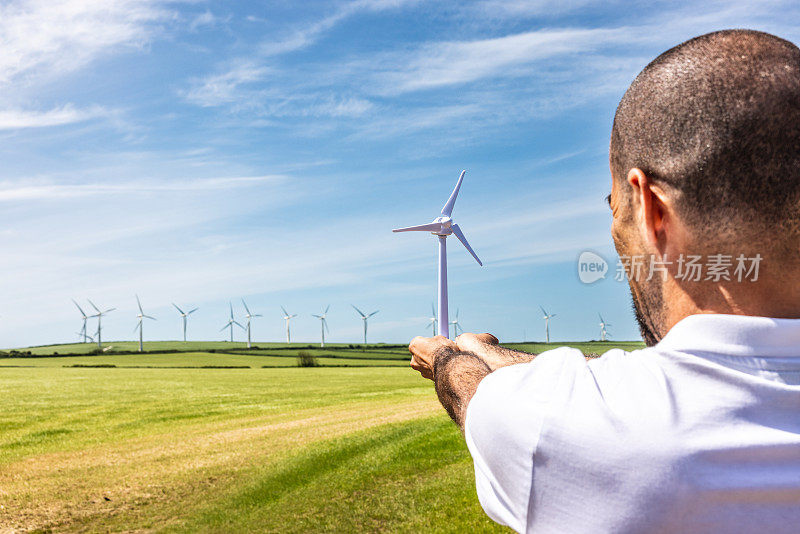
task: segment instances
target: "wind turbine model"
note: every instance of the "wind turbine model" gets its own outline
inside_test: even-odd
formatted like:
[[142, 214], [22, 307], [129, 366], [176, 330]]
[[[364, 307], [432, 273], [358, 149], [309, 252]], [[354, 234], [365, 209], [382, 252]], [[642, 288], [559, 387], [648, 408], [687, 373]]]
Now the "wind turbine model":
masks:
[[609, 337], [608, 332], [606, 327], [609, 326], [613, 326], [609, 323], [606, 323], [600, 314], [598, 312], [598, 314], [600, 321], [599, 325], [601, 329], [601, 337], [600, 341], [607, 341], [607, 337]]
[[198, 308], [195, 308], [187, 312], [185, 312], [174, 303], [172, 304], [176, 309], [182, 317], [183, 329], [183, 342], [185, 343], [187, 340], [187, 326], [188, 316], [198, 310]]
[[225, 330], [226, 328], [230, 328], [230, 341], [233, 342], [233, 327], [234, 325], [238, 326], [243, 329], [245, 328], [239, 323], [235, 320], [231, 303], [229, 301], [230, 309], [230, 318], [227, 324], [221, 328], [220, 332]]
[[297, 317], [297, 314], [289, 314], [282, 305], [281, 308], [284, 314], [283, 318], [286, 324], [286, 334], [287, 344], [291, 343], [290, 332], [290, 322], [292, 318]]
[[81, 314], [83, 322], [81, 330], [78, 334], [79, 338], [83, 340], [82, 342], [85, 343], [89, 342], [90, 337], [87, 332], [87, 321], [89, 317], [73, 298], [72, 301], [75, 305]]
[[543, 314], [543, 318], [545, 321], [545, 342], [549, 344], [549, 321], [551, 318], [556, 316], [556, 314], [548, 314], [540, 305], [540, 310], [541, 310]]
[[432, 336], [436, 336], [437, 327], [437, 320], [435, 308], [433, 302], [432, 305], [432, 315], [429, 319], [429, 323], [432, 327]]
[[470, 246], [459, 226], [453, 223], [451, 216], [456, 199], [466, 171], [460, 173], [456, 186], [441, 211], [441, 215], [428, 224], [396, 229], [392, 232], [427, 231], [438, 237], [439, 244], [438, 253], [438, 334], [449, 338], [448, 298], [446, 238], [453, 233], [482, 267], [482, 262]]
[[353, 305], [351, 305], [357, 312], [361, 317], [363, 321], [364, 331], [364, 345], [368, 344], [367, 343], [367, 329], [368, 319], [373, 316], [379, 312], [379, 310], [377, 310], [367, 315], [366, 315]]
[[139, 352], [143, 352], [143, 319], [145, 318], [153, 320], [157, 320], [154, 317], [147, 315], [143, 312], [142, 306], [140, 301], [138, 295], [136, 295], [136, 299], [139, 311], [139, 314], [137, 315], [138, 321], [137, 325], [134, 331], [139, 330]]
[[102, 317], [110, 312], [115, 310], [115, 308], [111, 308], [101, 312], [94, 304], [91, 300], [87, 299], [91, 306], [95, 309], [97, 313], [89, 317], [96, 317], [98, 321], [97, 326], [96, 336], [97, 340], [98, 348], [102, 348], [101, 333], [101, 323]]
[[459, 311], [457, 308], [456, 318], [452, 321], [449, 323], [454, 326], [454, 335], [457, 336], [459, 335], [459, 328], [463, 334], [463, 328], [460, 327], [458, 316], [459, 316]]
[[311, 315], [321, 320], [321, 347], [324, 347], [325, 337], [325, 333], [326, 329], [329, 331], [327, 324], [326, 318], [330, 305], [328, 305], [322, 315], [313, 314]]
[[246, 326], [247, 334], [247, 348], [251, 348], [251, 318], [262, 317], [262, 315], [258, 314], [252, 314], [243, 298], [242, 302], [245, 308], [246, 312], [245, 318], [247, 319], [247, 328]]

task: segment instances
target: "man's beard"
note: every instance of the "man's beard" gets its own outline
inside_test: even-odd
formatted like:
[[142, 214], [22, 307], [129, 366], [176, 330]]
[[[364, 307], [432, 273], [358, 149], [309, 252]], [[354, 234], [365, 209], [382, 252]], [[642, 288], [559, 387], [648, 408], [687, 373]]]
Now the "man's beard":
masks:
[[649, 287], [642, 291], [642, 295], [647, 295], [644, 305], [637, 297], [631, 286], [631, 296], [634, 315], [639, 327], [641, 335], [645, 343], [648, 347], [652, 347], [658, 343], [661, 337], [655, 330], [655, 325], [660, 323], [660, 315], [663, 305], [661, 293], [661, 287], [656, 283], [652, 283]]

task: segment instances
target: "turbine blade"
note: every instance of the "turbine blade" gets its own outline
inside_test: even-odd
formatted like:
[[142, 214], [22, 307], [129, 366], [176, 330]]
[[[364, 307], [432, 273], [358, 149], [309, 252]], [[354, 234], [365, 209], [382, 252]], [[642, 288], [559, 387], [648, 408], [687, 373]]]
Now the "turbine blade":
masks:
[[558, 314], [551, 314], [549, 317], [551, 318], [556, 316]]
[[178, 313], [184, 314], [183, 310], [180, 309], [182, 308], [180, 308], [174, 303], [171, 304], [180, 312]]
[[330, 331], [326, 320], [324, 318], [323, 320], [323, 324], [327, 332], [330, 333]]
[[442, 225], [439, 223], [430, 223], [426, 224], [395, 229], [391, 230], [396, 233], [400, 232], [419, 231], [423, 231], [436, 232], [441, 231]]
[[110, 313], [110, 312], [115, 310], [117, 308], [110, 308], [101, 313], [105, 314]]
[[359, 315], [363, 318], [365, 317], [365, 314], [355, 306], [351, 304], [352, 307], [356, 310]]
[[186, 314], [186, 315], [190, 315], [191, 314], [198, 310], [200, 308], [195, 308], [193, 309]]
[[253, 317], [262, 317], [262, 314], [255, 314], [253, 315], [251, 316]]
[[328, 305], [325, 310], [324, 314], [327, 314], [328, 310], [329, 312], [330, 305]]
[[230, 323], [227, 324], [220, 329], [220, 332], [224, 331], [226, 329], [230, 326]]
[[244, 306], [248, 315], [252, 315], [246, 303], [243, 298], [241, 299]]
[[147, 315], [143, 315], [143, 317], [153, 320], [157, 320], [157, 319], [151, 316]]
[[371, 317], [378, 313], [380, 311], [378, 310], [377, 310], [373, 312], [368, 315], [367, 318]]
[[450, 197], [444, 206], [441, 212], [444, 216], [450, 217], [460, 189], [461, 184], [463, 180], [466, 170], [462, 170], [456, 185]]
[[140, 302], [138, 295], [136, 295], [136, 299], [139, 310], [142, 315], [144, 315], [144, 314], [141, 303]]
[[290, 318], [290, 319], [298, 316], [298, 314], [294, 314], [288, 317]]
[[281, 307], [280, 305], [282, 312], [283, 310], [284, 316], [289, 316], [289, 314], [282, 305]]
[[86, 316], [85, 312], [82, 309], [74, 299], [71, 299], [72, 301], [78, 309], [82, 315], [82, 316]]
[[239, 323], [235, 321], [233, 321], [233, 325], [234, 324], [238, 326], [243, 329], [245, 329], [245, 327]]
[[94, 304], [91, 300], [87, 298], [87, 300], [92, 307], [99, 313], [100, 313], [100, 311]]
[[458, 239], [465, 247], [468, 251], [474, 258], [478, 264], [482, 266], [482, 262], [474, 251], [469, 244], [460, 228], [458, 224], [454, 224], [451, 228]]
[[437, 314], [436, 313], [435, 307], [433, 303], [433, 301], [431, 305], [432, 307], [432, 316], [435, 317], [436, 317]]
[[543, 315], [547, 316], [548, 315], [547, 313], [542, 306], [539, 306], [541, 311], [542, 311]]
[[312, 314], [312, 316], [317, 318], [322, 319], [322, 316], [316, 314]]

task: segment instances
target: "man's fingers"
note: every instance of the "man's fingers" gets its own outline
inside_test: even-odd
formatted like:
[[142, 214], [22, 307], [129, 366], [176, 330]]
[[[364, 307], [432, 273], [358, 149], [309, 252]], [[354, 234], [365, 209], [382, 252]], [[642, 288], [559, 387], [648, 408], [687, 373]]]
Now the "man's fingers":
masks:
[[480, 334], [464, 333], [456, 338], [456, 343], [459, 350], [473, 352], [481, 354], [485, 345], [497, 345], [499, 342], [495, 336], [487, 333]]
[[476, 336], [478, 339], [485, 343], [493, 345], [498, 345], [499, 341], [494, 335], [487, 333], [476, 334]]

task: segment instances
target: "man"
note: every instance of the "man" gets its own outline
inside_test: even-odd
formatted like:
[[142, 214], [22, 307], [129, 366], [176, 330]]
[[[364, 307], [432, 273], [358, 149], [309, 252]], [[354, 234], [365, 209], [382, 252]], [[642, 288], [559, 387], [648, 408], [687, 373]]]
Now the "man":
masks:
[[[441, 337], [416, 339], [411, 342], [412, 367], [433, 380], [441, 403], [462, 430], [474, 460], [478, 497], [489, 517], [518, 531], [553, 532], [800, 532], [800, 50], [790, 42], [762, 32], [733, 30], [712, 33], [687, 41], [656, 58], [636, 77], [617, 108], [610, 143], [612, 234], [620, 258], [644, 260], [645, 270], [626, 263], [635, 313], [648, 348], [629, 353], [616, 349], [588, 362], [576, 349], [560, 348], [535, 356], [502, 348], [491, 334], [463, 334], [454, 343]], [[706, 272], [688, 272], [689, 264], [706, 266]]]

